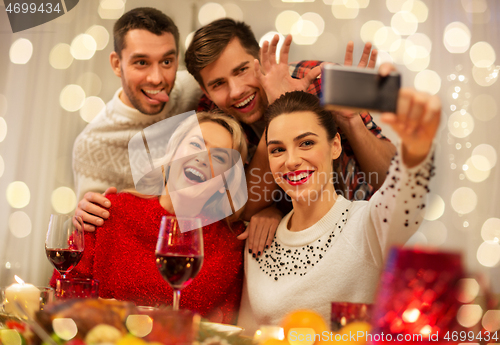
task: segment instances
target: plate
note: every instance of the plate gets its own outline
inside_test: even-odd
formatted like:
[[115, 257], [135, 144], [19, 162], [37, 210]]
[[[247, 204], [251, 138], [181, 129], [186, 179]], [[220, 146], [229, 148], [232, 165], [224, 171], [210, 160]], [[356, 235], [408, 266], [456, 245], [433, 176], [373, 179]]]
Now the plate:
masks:
[[238, 334], [243, 331], [243, 328], [237, 326], [225, 324], [216, 323], [208, 322], [203, 322], [203, 326], [204, 325], [218, 332], [224, 333], [228, 335], [233, 335]]

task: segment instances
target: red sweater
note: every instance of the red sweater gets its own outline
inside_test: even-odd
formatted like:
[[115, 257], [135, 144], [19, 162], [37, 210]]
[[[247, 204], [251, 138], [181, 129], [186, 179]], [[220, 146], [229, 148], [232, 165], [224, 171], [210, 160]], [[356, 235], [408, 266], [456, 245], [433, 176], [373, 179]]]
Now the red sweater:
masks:
[[[172, 304], [173, 291], [160, 274], [155, 264], [155, 249], [162, 215], [170, 215], [159, 203], [158, 198], [145, 199], [126, 193], [107, 196], [113, 205], [109, 208], [110, 216], [95, 232], [85, 232], [85, 248], [83, 256], [78, 265], [69, 273], [68, 277], [85, 277], [99, 280], [99, 294], [101, 298], [114, 298], [120, 300], [132, 301], [138, 305]], [[244, 242], [235, 238], [243, 229], [243, 223], [239, 222], [232, 225], [234, 234], [223, 220], [203, 227], [204, 251], [204, 259], [202, 267], [197, 277], [181, 293], [180, 308], [193, 310], [213, 322], [234, 323], [237, 318], [242, 289], [243, 273], [243, 254]], [[61, 276], [55, 271], [50, 284], [55, 287], [55, 280]]]

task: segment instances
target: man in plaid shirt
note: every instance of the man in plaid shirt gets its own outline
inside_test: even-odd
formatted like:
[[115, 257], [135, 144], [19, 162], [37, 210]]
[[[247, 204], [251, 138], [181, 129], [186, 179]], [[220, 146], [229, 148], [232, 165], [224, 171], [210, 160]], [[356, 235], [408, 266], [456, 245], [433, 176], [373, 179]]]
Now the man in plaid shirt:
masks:
[[[251, 222], [248, 228], [249, 238], [249, 247], [258, 257], [265, 245], [270, 245], [274, 236], [274, 231], [283, 215], [272, 204], [276, 197], [276, 186], [270, 174], [267, 156], [267, 149], [263, 134], [265, 126], [263, 115], [268, 105], [287, 91], [303, 90], [321, 97], [320, 61], [302, 61], [288, 65], [288, 53], [291, 43], [291, 36], [287, 37], [281, 50], [280, 61], [276, 63], [276, 51], [279, 38], [277, 34], [270, 43], [266, 41], [261, 50], [249, 25], [226, 18], [213, 22], [197, 30], [190, 45], [186, 51], [185, 60], [188, 71], [193, 75], [200, 85], [205, 95], [200, 102], [198, 110], [210, 110], [218, 108], [239, 120], [245, 131], [249, 145], [249, 156], [253, 157], [247, 166], [247, 180], [249, 191], [249, 198], [242, 217]], [[341, 135], [343, 152], [335, 164], [338, 182], [337, 191], [349, 199], [368, 199], [383, 182], [395, 148], [381, 133], [381, 129], [374, 123], [372, 117], [367, 112], [357, 113], [343, 111], [333, 113]], [[376, 51], [370, 56], [371, 45], [366, 45], [359, 67], [375, 67]], [[349, 42], [346, 52], [345, 66], [352, 64], [353, 43]]]

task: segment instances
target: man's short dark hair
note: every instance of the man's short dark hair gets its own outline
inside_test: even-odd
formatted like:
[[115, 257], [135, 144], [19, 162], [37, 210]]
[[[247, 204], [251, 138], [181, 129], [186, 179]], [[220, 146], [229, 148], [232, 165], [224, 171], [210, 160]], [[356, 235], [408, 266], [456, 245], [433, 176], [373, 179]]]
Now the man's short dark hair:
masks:
[[204, 26], [197, 30], [185, 54], [185, 62], [187, 70], [191, 73], [201, 86], [205, 88], [200, 72], [204, 68], [218, 59], [221, 54], [233, 38], [237, 38], [247, 53], [258, 59], [260, 47], [251, 29], [247, 24], [228, 18], [224, 18], [212, 22]]
[[179, 31], [172, 19], [157, 9], [146, 7], [139, 7], [131, 10], [124, 14], [118, 19], [113, 28], [114, 44], [114, 50], [121, 59], [121, 51], [126, 48], [125, 43], [125, 37], [128, 31], [136, 29], [143, 29], [159, 36], [165, 33], [170, 33], [174, 36], [177, 53], [179, 50]]

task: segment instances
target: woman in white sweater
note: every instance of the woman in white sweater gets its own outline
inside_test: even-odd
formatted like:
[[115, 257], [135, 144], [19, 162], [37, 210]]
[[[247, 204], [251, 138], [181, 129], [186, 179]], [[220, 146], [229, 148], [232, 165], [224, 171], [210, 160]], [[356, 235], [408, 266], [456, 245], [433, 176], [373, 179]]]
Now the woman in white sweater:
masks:
[[340, 301], [372, 303], [388, 249], [395, 244], [403, 245], [418, 228], [421, 222], [429, 181], [433, 173], [433, 140], [439, 126], [441, 107], [439, 98], [408, 89], [401, 89], [396, 114], [382, 114], [382, 120], [391, 125], [401, 139], [384, 184], [369, 201], [349, 201], [335, 190], [334, 183], [346, 177], [337, 175], [331, 164], [340, 154], [341, 148], [339, 135], [331, 113], [321, 108], [316, 97], [303, 92], [286, 93], [268, 108], [266, 138], [270, 168], [276, 182], [292, 200], [293, 210], [283, 218], [278, 227], [273, 244], [257, 259], [245, 254], [245, 281], [238, 324], [250, 334], [260, 326], [278, 324], [285, 315], [295, 309], [313, 309], [329, 320], [332, 301]]

